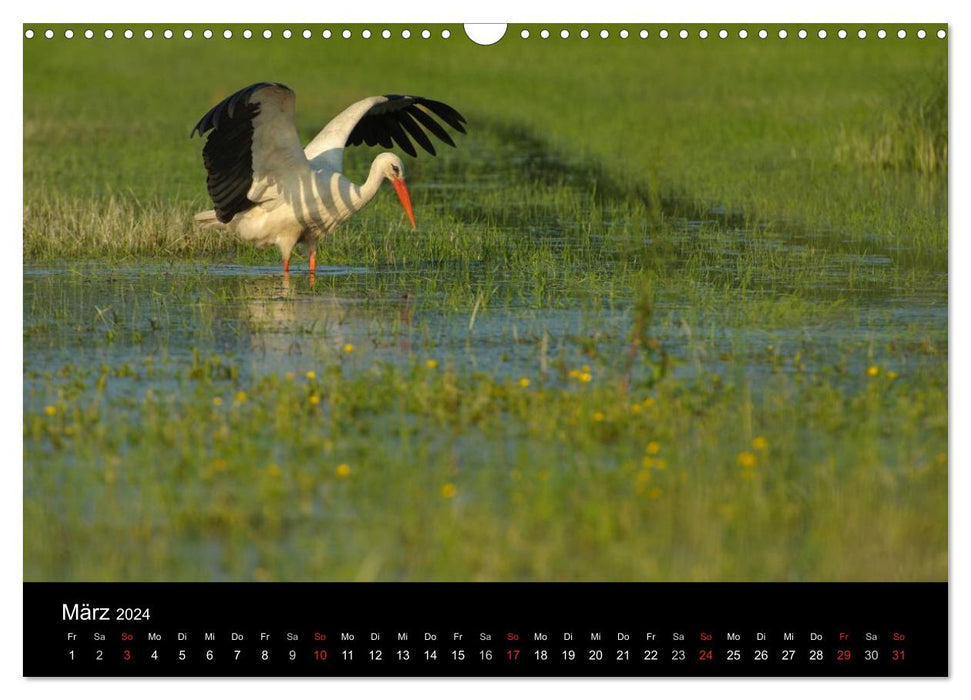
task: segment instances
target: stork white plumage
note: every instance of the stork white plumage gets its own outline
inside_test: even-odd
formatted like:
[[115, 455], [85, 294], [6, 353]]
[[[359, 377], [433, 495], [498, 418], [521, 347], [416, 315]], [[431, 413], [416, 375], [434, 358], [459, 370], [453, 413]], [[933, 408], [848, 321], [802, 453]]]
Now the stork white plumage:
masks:
[[280, 83], [258, 83], [238, 91], [215, 106], [197, 123], [191, 135], [210, 132], [202, 152], [208, 174], [207, 187], [215, 209], [196, 214], [195, 219], [202, 227], [224, 229], [258, 245], [277, 245], [284, 260], [284, 272], [289, 272], [289, 259], [296, 243], [304, 243], [309, 253], [311, 273], [315, 270], [317, 241], [366, 205], [374, 197], [385, 178], [391, 182], [412, 225], [416, 227], [402, 161], [395, 153], [380, 153], [372, 163], [367, 181], [361, 186], [351, 182], [342, 173], [344, 147], [363, 143], [390, 148], [395, 143], [411, 156], [418, 155], [408, 136], [434, 156], [435, 148], [422, 127], [454, 148], [454, 141], [433, 115], [463, 134], [465, 118], [449, 105], [421, 97], [398, 95], [373, 96], [356, 102], [335, 117], [305, 148], [301, 144], [295, 123], [295, 92]]

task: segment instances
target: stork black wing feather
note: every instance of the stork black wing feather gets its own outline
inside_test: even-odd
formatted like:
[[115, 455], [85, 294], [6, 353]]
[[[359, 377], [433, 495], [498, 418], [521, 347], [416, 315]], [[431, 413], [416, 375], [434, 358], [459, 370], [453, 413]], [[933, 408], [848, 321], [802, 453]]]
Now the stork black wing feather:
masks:
[[428, 113], [414, 106], [408, 108], [407, 113], [411, 115], [427, 129], [442, 141], [455, 148], [455, 144], [450, 136], [441, 125], [436, 122]]
[[392, 131], [391, 126], [393, 119], [386, 115], [375, 123], [372, 133], [379, 144], [386, 148], [392, 148], [394, 144], [391, 135]]
[[369, 121], [365, 126], [364, 135], [364, 143], [369, 146], [381, 145], [389, 149], [393, 145], [389, 137], [383, 133], [384, 129], [377, 119]]
[[441, 119], [445, 124], [461, 133], [465, 133], [465, 119], [457, 110], [444, 103], [420, 97], [401, 95], [385, 95], [386, 100], [371, 107], [359, 121], [347, 138], [346, 145], [351, 146], [363, 143], [372, 146], [379, 144], [389, 149], [395, 143], [411, 156], [417, 156], [417, 152], [408, 135], [429, 153], [436, 156], [434, 145], [422, 128], [447, 144], [454, 147], [455, 143], [443, 126], [436, 121], [434, 117]]
[[368, 113], [370, 115], [379, 115], [397, 112], [414, 103], [417, 98], [401, 95], [385, 95], [386, 101], [372, 106]]
[[244, 183], [248, 192], [251, 183], [248, 178], [240, 177], [230, 177], [218, 178], [207, 178], [207, 183], [212, 197], [216, 200], [221, 200], [225, 198]]
[[[369, 146], [374, 146], [379, 144], [380, 136], [376, 127], [376, 122], [371, 120], [362, 125], [361, 133], [356, 143], [359, 144], [362, 142]], [[391, 146], [390, 141], [386, 146]]]
[[355, 128], [349, 136], [347, 142], [346, 140], [345, 146], [349, 146], [360, 145], [363, 141], [364, 137], [362, 128], [359, 122]]
[[249, 183], [244, 180], [237, 180], [235, 181], [229, 181], [221, 185], [219, 195], [220, 201], [232, 204], [237, 203], [244, 199], [249, 189]]
[[246, 196], [253, 183], [253, 163], [252, 146], [254, 126], [253, 121], [260, 111], [258, 104], [249, 102], [253, 92], [264, 87], [280, 87], [290, 90], [286, 86], [278, 83], [261, 82], [249, 86], [225, 98], [203, 116], [190, 134], [203, 136], [211, 130], [203, 150], [203, 161], [207, 171], [207, 189], [213, 202], [217, 217], [220, 222], [227, 223], [238, 213], [250, 208], [255, 205]]
[[234, 93], [223, 100], [205, 114], [199, 121], [190, 134], [190, 138], [197, 133], [201, 136], [211, 129], [217, 128], [224, 117], [232, 119], [237, 103], [242, 99], [246, 104], [253, 92], [264, 87], [280, 87], [289, 90], [287, 86], [279, 83], [262, 82], [253, 84]]
[[427, 152], [434, 156], [436, 155], [436, 151], [432, 142], [425, 133], [415, 122], [413, 118], [407, 110], [405, 110], [399, 113], [399, 121], [401, 125], [420, 146]]
[[386, 116], [384, 122], [389, 134], [390, 138], [394, 141], [410, 156], [416, 157], [417, 153], [400, 124], [401, 115], [400, 111], [398, 114], [390, 114]]
[[215, 117], [217, 124], [208, 137], [203, 150], [204, 163], [208, 173], [207, 186], [218, 219], [226, 224], [236, 214], [254, 205], [244, 197], [253, 181], [252, 158], [253, 119], [260, 111], [256, 104], [233, 109], [233, 115], [229, 116], [229, 108]]
[[449, 105], [438, 101], [423, 99], [419, 103], [447, 123], [447, 124], [461, 133], [466, 133], [464, 126], [465, 119], [462, 115]]

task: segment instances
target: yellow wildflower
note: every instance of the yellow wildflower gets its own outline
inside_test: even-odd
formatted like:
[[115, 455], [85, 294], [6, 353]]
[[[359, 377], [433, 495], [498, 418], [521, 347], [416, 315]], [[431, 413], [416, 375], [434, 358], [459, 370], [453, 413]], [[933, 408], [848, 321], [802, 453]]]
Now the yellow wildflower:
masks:
[[434, 359], [430, 359], [425, 362], [427, 368], [434, 369], [438, 366], [438, 361]]
[[630, 405], [630, 411], [633, 413], [640, 413], [642, 409], [642, 408], [641, 404], [635, 403]]
[[214, 397], [212, 401], [212, 405], [217, 407], [222, 405], [223, 401], [221, 397]]
[[345, 478], [349, 476], [351, 472], [351, 469], [349, 465], [344, 462], [336, 467], [336, 473], [339, 478]]
[[581, 382], [588, 383], [592, 380], [592, 376], [589, 372], [583, 371], [585, 372], [580, 373], [578, 378]]
[[655, 500], [661, 496], [661, 489], [658, 487], [653, 487], [648, 493], [648, 497]]
[[665, 460], [651, 456], [647, 456], [642, 459], [641, 465], [645, 469], [663, 469], [667, 466]]
[[447, 499], [451, 499], [455, 496], [457, 492], [457, 488], [453, 483], [449, 482], [442, 485], [440, 492], [442, 497]]
[[604, 413], [600, 411], [595, 411], [597, 412], [594, 412], [592, 417], [595, 422], [603, 422], [605, 418], [605, 417]]
[[867, 368], [867, 374], [872, 377], [878, 376], [880, 372], [879, 366], [874, 365]]
[[750, 469], [755, 467], [757, 463], [757, 459], [756, 455], [748, 451], [742, 451], [737, 455], [736, 462], [742, 467], [746, 469]]
[[650, 455], [655, 455], [659, 453], [661, 448], [659, 442], [652, 440], [647, 444], [646, 449], [646, 453]]
[[318, 395], [314, 394], [309, 397], [309, 402], [313, 405], [317, 406], [320, 402], [320, 398]]
[[287, 381], [292, 381], [295, 377], [294, 373], [292, 372], [286, 372], [283, 378]]
[[530, 385], [530, 381], [527, 377], [522, 377], [519, 381], [519, 385], [524, 388], [528, 387]]
[[245, 391], [238, 391], [236, 395], [236, 400], [238, 403], [242, 403], [246, 401], [247, 399], [247, 395]]
[[350, 343], [348, 343], [344, 345], [343, 350], [345, 353], [352, 353], [354, 350], [354, 345]]
[[752, 440], [751, 445], [754, 449], [759, 450], [765, 450], [768, 445], [767, 439], [761, 436], [757, 436]]
[[309, 380], [313, 380], [317, 377], [316, 376], [315, 372], [313, 370], [306, 372], [306, 378]]
[[56, 407], [52, 405], [49, 405], [45, 407], [45, 412], [48, 416], [52, 416], [56, 415], [57, 411]]
[[886, 374], [887, 378], [891, 380], [895, 379], [899, 376], [897, 372], [895, 371], [888, 371]]

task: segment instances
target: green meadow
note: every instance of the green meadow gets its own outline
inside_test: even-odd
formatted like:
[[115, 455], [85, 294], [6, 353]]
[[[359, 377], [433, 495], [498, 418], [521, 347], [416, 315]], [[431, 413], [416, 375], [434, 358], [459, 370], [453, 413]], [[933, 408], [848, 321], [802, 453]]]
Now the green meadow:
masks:
[[[647, 39], [591, 24], [589, 39], [516, 26], [494, 47], [475, 46], [453, 25], [448, 40], [411, 26], [411, 37], [332, 33], [262, 37], [262, 26], [204, 40], [201, 25], [127, 39], [66, 25], [24, 41], [24, 159], [23, 244], [24, 568], [26, 580], [539, 581], [899, 581], [947, 579], [948, 353], [947, 42], [906, 25], [907, 38], [835, 33], [777, 37], [779, 26], [747, 26], [748, 38], [678, 37], [651, 25]], [[347, 104], [371, 94], [410, 93], [445, 101], [466, 116], [469, 132], [436, 156], [404, 157], [419, 229], [412, 231], [390, 188], [320, 245], [315, 279], [299, 249], [285, 278], [277, 249], [252, 249], [224, 233], [195, 231], [191, 215], [210, 207], [195, 122], [216, 102], [245, 85], [266, 79], [295, 89], [299, 132], [306, 142]], [[344, 172], [361, 182], [379, 149], [349, 149]]]

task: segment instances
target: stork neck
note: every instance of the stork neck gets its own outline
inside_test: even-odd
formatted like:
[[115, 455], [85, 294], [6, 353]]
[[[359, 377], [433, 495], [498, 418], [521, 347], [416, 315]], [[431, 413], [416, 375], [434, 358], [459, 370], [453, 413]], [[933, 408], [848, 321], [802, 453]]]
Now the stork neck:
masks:
[[355, 210], [359, 210], [365, 206], [377, 193], [384, 179], [385, 179], [377, 160], [375, 160], [371, 166], [368, 177], [364, 184], [353, 188], [353, 192], [352, 199]]

